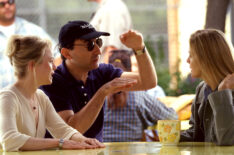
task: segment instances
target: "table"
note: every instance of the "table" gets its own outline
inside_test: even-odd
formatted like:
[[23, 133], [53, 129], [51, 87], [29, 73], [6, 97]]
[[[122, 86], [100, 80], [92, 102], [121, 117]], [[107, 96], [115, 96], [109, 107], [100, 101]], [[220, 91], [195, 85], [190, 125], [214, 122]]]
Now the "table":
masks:
[[1, 155], [198, 155], [202, 154], [207, 155], [233, 155], [234, 153], [234, 146], [216, 146], [215, 144], [209, 143], [203, 143], [191, 142], [181, 143], [177, 146], [163, 146], [158, 142], [120, 142], [118, 143], [115, 142], [111, 143], [105, 143], [106, 147], [106, 148], [99, 149], [85, 150], [54, 150], [36, 151], [14, 152], [0, 152]]

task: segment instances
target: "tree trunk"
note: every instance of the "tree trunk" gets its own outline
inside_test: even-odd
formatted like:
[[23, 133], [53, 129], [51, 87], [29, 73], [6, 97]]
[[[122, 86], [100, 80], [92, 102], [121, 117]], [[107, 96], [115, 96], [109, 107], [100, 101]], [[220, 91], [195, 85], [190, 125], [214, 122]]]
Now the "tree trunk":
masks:
[[225, 22], [227, 9], [229, 4], [230, 0], [206, 0], [208, 1], [206, 17], [206, 23], [205, 28], [213, 28], [218, 29], [224, 32], [225, 30]]

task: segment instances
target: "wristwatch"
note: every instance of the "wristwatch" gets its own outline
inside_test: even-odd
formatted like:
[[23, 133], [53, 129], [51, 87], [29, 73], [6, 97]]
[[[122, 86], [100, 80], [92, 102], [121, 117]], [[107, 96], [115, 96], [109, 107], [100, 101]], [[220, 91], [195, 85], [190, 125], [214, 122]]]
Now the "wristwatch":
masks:
[[61, 139], [59, 141], [59, 149], [62, 149], [63, 147], [64, 141], [65, 140]]
[[135, 54], [136, 56], [137, 54], [137, 56], [142, 54], [145, 53], [146, 49], [145, 45], [143, 48], [144, 49], [139, 50], [135, 50], [137, 51], [133, 50]]

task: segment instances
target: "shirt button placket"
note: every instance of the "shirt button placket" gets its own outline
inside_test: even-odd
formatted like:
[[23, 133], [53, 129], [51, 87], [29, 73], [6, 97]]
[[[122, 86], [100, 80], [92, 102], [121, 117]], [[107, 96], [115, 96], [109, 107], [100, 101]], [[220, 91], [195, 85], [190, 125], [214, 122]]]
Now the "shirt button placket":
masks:
[[[84, 89], [84, 86], [82, 84], [81, 89]], [[85, 98], [87, 95], [87, 93], [84, 93]], [[84, 104], [87, 104], [87, 101], [84, 101]]]
[[[87, 93], [84, 93], [84, 96], [87, 97]], [[87, 104], [87, 101], [83, 102], [86, 104]]]

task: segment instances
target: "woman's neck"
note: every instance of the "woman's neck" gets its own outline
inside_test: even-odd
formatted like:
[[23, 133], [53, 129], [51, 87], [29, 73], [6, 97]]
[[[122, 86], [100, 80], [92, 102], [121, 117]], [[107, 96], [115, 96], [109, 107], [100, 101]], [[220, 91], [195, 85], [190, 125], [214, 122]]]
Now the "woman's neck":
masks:
[[210, 80], [204, 80], [207, 84], [212, 90], [212, 91], [216, 90], [216, 89], [218, 86], [214, 81]]
[[13, 85], [28, 99], [33, 99], [33, 97], [37, 89], [37, 88], [32, 80], [28, 79], [17, 79], [16, 83]]

